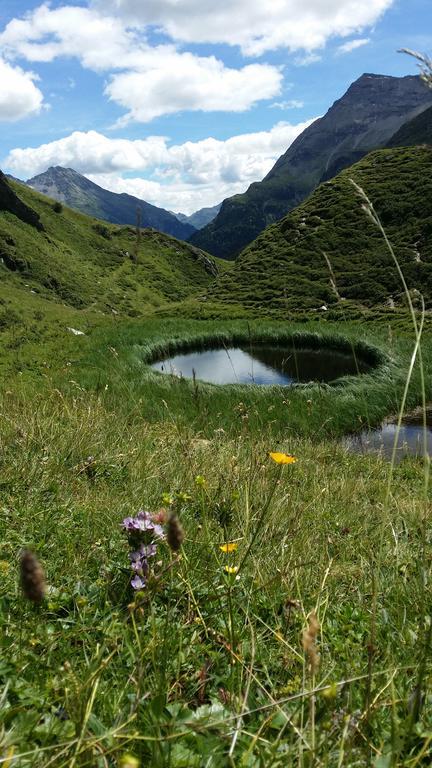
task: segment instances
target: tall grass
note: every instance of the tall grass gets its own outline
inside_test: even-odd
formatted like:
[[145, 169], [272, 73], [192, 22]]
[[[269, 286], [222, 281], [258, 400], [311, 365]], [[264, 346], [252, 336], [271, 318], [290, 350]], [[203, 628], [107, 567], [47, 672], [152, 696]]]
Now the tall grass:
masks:
[[[293, 437], [288, 444], [299, 460], [294, 466], [278, 467], [269, 460], [270, 438], [239, 429], [235, 437], [220, 432], [207, 441], [179, 422], [150, 423], [136, 414], [130, 420], [106, 408], [103, 397], [76, 389], [73, 398], [55, 389], [31, 399], [16, 392], [3, 395], [1, 406], [2, 571], [3, 703], [1, 714], [3, 759], [15, 749], [12, 766], [116, 765], [130, 751], [146, 766], [249, 765], [359, 765], [395, 750], [405, 733], [418, 677], [419, 617], [424, 609], [422, 516], [425, 512], [422, 470], [418, 462], [408, 462], [393, 469], [391, 506], [387, 498], [388, 463], [372, 458], [349, 455], [335, 445]], [[153, 511], [167, 503], [178, 512], [186, 534], [180, 561], [172, 563], [168, 547], [162, 547], [156, 572], [163, 575], [139, 598], [128, 592], [127, 546], [120, 528], [121, 519], [143, 506]], [[47, 602], [41, 608], [27, 607], [17, 588], [17, 554], [24, 545], [36, 549], [45, 568], [50, 589]], [[371, 695], [367, 699], [370, 614], [370, 558], [381, 549], [383, 585], [378, 597]], [[315, 609], [321, 628], [317, 643], [321, 661], [312, 679], [301, 641], [311, 611]], [[422, 750], [429, 751], [429, 709], [421, 712], [423, 725], [403, 748], [407, 765], [414, 765]], [[239, 543], [231, 556], [218, 548], [227, 540]], [[224, 565], [238, 566], [248, 556], [238, 573], [227, 573]], [[388, 507], [384, 537], [381, 523], [384, 506]]]
[[[48, 373], [39, 386], [22, 379], [0, 394], [0, 645], [0, 764], [15, 768], [145, 766], [158, 768], [332, 766], [418, 766], [430, 764], [432, 754], [430, 573], [429, 464], [412, 458], [397, 465], [375, 457], [352, 455], [327, 437], [429, 398], [430, 342], [422, 336], [423, 324], [412, 307], [413, 334], [404, 320], [400, 337], [389, 346], [389, 329], [357, 324], [284, 325], [155, 320], [95, 331], [85, 353], [62, 372]], [[251, 338], [351, 348], [379, 364], [373, 373], [334, 385], [286, 388], [216, 387], [156, 375], [147, 365], [157, 355], [193, 344], [245, 341]], [[142, 592], [131, 590], [129, 547], [120, 522], [143, 508], [162, 518], [179, 519], [186, 538], [159, 542]], [[19, 585], [19, 554], [25, 548], [37, 553], [47, 584], [45, 600], [28, 600]], [[296, 463], [275, 465], [268, 453], [276, 449], [296, 456]]]

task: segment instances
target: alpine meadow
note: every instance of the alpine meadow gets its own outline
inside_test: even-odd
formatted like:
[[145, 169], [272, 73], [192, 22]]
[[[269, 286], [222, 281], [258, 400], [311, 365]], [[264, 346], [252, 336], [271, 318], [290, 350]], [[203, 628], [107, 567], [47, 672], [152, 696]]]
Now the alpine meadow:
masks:
[[234, 0], [222, 7], [196, 1], [147, 3], [119, 0], [5, 2], [0, 15], [0, 577], [0, 764], [1, 768], [420, 768], [432, 763], [432, 537], [430, 460], [432, 449], [432, 61], [417, 48], [432, 48], [429, 0], [391, 0], [259, 3]]

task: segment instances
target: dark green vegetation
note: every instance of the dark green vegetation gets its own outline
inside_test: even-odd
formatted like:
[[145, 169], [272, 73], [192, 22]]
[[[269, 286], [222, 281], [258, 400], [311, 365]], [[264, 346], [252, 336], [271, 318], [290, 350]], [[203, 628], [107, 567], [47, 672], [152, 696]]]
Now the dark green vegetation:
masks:
[[[400, 409], [414, 344], [410, 321], [402, 307], [366, 307], [352, 301], [333, 303], [325, 313], [307, 311], [315, 266], [304, 280], [306, 301], [302, 313], [261, 293], [261, 313], [242, 293], [225, 304], [205, 296], [216, 268], [206, 255], [164, 235], [143, 231], [137, 242], [134, 230], [93, 221], [14, 183], [11, 187], [45, 229], [22, 222], [16, 194], [0, 217], [0, 336], [4, 385], [0, 395], [0, 756], [6, 768], [136, 768], [216, 768], [407, 767], [429, 765], [432, 755], [430, 636], [430, 509], [427, 468], [410, 459], [395, 468], [380, 459], [347, 454], [334, 438]], [[157, 375], [147, 365], [155, 356], [198, 344], [253, 339], [284, 343], [289, 347], [322, 345], [353, 350], [379, 365], [368, 375], [341, 380], [337, 385], [287, 388], [219, 387]], [[358, 181], [377, 175], [373, 193], [399, 251], [421, 222], [416, 209], [427, 210], [429, 149], [378, 152], [354, 170]], [[129, 550], [120, 522], [143, 507], [156, 514], [161, 508], [178, 513], [186, 535], [179, 557], [160, 541], [143, 593], [132, 593]], [[335, 215], [337, 243], [363, 235], [380, 259], [388, 259], [347, 181], [348, 173], [320, 189], [323, 237], [331, 238], [329, 215]], [[46, 571], [49, 588], [41, 606], [26, 601], [18, 585], [18, 555], [23, 546], [35, 549]], [[432, 396], [432, 335], [429, 314], [425, 320], [423, 347], [425, 391], [416, 362], [406, 402], [407, 409]], [[403, 193], [398, 228], [391, 214], [391, 173], [402, 190], [411, 183], [412, 205]], [[276, 449], [296, 455], [297, 464], [276, 466], [267, 454]], [[296, 221], [308, 244], [314, 228], [303, 207]], [[250, 270], [249, 282], [264, 280], [256, 266]], [[220, 549], [228, 540], [238, 546], [229, 554]], [[276, 268], [271, 244], [267, 272]], [[68, 327], [85, 330], [85, 336], [74, 336]]]
[[432, 92], [416, 77], [397, 78], [366, 74], [353, 83], [343, 97], [335, 103], [324, 117], [316, 121], [299, 136], [262, 182], [252, 184], [245, 193], [225, 200], [218, 215], [209, 225], [192, 236], [190, 241], [219, 257], [233, 258], [267, 226], [280, 218], [304, 200], [323, 181], [333, 177], [341, 170], [351, 165], [372, 150], [385, 146], [393, 134], [408, 120], [432, 104]]
[[27, 180], [27, 184], [36, 190], [89, 216], [105, 220], [115, 224], [130, 224], [135, 225], [137, 221], [137, 210], [139, 210], [140, 222], [141, 227], [151, 227], [181, 239], [186, 239], [194, 232], [195, 228], [189, 224], [179, 221], [175, 215], [165, 210], [152, 205], [140, 199], [125, 193], [119, 194], [104, 189], [72, 169], [57, 166], [49, 168], [46, 172]]
[[387, 145], [389, 148], [401, 146], [413, 146], [423, 144], [432, 144], [432, 106], [402, 126], [396, 134], [391, 139]]
[[258, 309], [263, 307], [286, 312], [308, 308], [322, 312], [319, 307], [337, 305], [343, 308], [343, 300], [353, 300], [369, 306], [403, 301], [401, 281], [377, 227], [366, 217], [361, 200], [350, 180], [355, 180], [371, 198], [392, 243], [410, 289], [422, 293], [429, 308], [432, 300], [432, 149], [427, 147], [379, 150], [338, 175], [334, 180], [322, 184], [308, 200], [280, 221], [267, 229], [240, 255], [232, 270], [222, 275], [209, 289], [209, 298], [219, 303], [241, 304]]

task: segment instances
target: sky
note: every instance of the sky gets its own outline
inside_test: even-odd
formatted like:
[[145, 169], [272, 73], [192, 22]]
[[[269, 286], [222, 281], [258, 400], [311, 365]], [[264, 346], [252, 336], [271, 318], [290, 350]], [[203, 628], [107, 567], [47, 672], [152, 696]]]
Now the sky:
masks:
[[127, 192], [163, 208], [188, 214], [245, 190], [252, 182], [261, 180], [299, 134], [329, 108], [363, 72], [400, 76], [418, 72], [415, 60], [396, 51], [402, 47], [432, 54], [432, 0], [230, 0], [222, 4], [211, 0], [81, 0], [42, 2], [31, 0], [0, 0], [0, 168], [24, 180], [44, 171], [53, 164], [72, 168], [113, 192]]

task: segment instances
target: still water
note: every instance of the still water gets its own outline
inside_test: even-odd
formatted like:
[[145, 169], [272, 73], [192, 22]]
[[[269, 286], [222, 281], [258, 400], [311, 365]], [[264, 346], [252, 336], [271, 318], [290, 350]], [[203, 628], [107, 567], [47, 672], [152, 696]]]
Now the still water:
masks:
[[331, 382], [343, 376], [369, 372], [371, 366], [351, 353], [328, 349], [288, 349], [276, 346], [253, 345], [245, 347], [216, 348], [179, 354], [152, 364], [153, 369], [162, 373], [171, 374], [191, 379], [195, 373], [196, 379], [215, 384], [251, 384], [264, 386], [275, 385], [291, 385], [295, 383], [316, 381], [321, 382]]
[[[429, 456], [432, 456], [432, 404], [426, 409], [426, 432], [423, 425], [423, 412], [416, 412], [403, 418], [397, 442], [396, 462], [407, 456], [424, 456], [424, 442], [426, 437], [426, 450]], [[397, 431], [397, 420], [384, 423], [380, 428], [373, 430], [366, 430], [354, 436], [345, 437], [343, 441], [348, 450], [360, 453], [377, 453], [388, 459], [392, 457], [393, 449]]]

